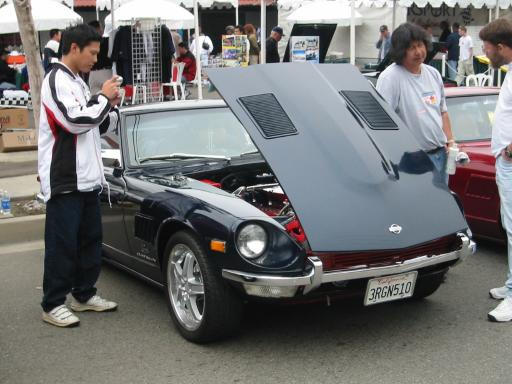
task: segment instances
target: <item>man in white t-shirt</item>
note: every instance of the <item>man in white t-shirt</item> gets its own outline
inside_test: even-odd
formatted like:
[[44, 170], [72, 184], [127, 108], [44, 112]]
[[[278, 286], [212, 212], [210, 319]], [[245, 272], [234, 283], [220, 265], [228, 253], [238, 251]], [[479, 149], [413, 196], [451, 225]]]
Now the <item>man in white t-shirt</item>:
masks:
[[460, 85], [463, 83], [465, 76], [469, 75], [474, 74], [473, 59], [473, 42], [471, 36], [468, 35], [466, 26], [460, 26], [459, 30], [460, 38], [459, 43], [460, 53], [458, 65], [458, 72], [456, 80], [457, 84]]
[[[504, 285], [490, 290], [490, 296], [497, 300], [503, 300], [488, 316], [490, 321], [504, 322], [512, 320], [512, 123], [512, 78], [509, 70], [500, 91], [497, 107], [495, 112], [492, 130], [491, 150], [496, 159], [496, 178], [501, 204], [501, 222], [507, 234], [508, 244], [508, 262], [507, 279]], [[512, 23], [505, 19], [501, 18], [490, 23], [481, 30], [479, 36], [483, 43], [483, 50], [494, 68], [498, 68], [504, 65], [512, 63]]]

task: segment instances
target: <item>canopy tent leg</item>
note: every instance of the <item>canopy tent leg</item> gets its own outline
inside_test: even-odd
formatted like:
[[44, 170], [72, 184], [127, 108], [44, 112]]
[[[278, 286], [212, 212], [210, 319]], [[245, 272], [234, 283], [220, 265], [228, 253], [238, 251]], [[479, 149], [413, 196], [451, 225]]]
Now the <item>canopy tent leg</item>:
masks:
[[351, 10], [350, 29], [350, 63], [355, 66], [355, 0], [351, 0], [350, 7], [351, 5]]
[[266, 0], [261, 0], [260, 6], [261, 8], [261, 28], [260, 26], [261, 31], [260, 38], [261, 44], [260, 55], [261, 55], [260, 59], [260, 63], [265, 64], [266, 62]]
[[501, 1], [497, 0], [496, 9], [495, 19], [498, 19], [499, 17], [500, 9], [499, 4], [500, 2]]
[[111, 17], [112, 25], [112, 29], [114, 32], [116, 28], [115, 26], [114, 9], [114, 0], [111, 0]]
[[235, 26], [238, 26], [239, 24], [239, 3], [237, 0], [237, 3], [235, 7], [235, 18], [236, 16]]
[[392, 13], [392, 26], [391, 31], [393, 32], [395, 30], [396, 24], [396, 0], [393, 0]]
[[199, 44], [199, 38], [200, 34], [199, 29], [198, 4], [197, 0], [194, 0], [194, 22], [196, 41], [195, 47], [196, 53], [195, 51], [197, 76], [198, 97], [199, 101], [203, 99], [202, 88], [202, 74], [201, 69], [202, 65], [201, 58], [201, 48]]

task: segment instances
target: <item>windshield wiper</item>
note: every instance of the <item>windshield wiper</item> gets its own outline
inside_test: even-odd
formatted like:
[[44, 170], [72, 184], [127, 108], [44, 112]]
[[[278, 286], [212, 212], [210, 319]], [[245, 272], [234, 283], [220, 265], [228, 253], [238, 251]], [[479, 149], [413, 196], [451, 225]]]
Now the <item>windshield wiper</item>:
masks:
[[195, 159], [219, 160], [231, 161], [231, 157], [212, 155], [200, 155], [194, 154], [176, 153], [171, 154], [163, 155], [157, 155], [143, 158], [138, 160], [140, 164], [150, 161], [167, 160]]

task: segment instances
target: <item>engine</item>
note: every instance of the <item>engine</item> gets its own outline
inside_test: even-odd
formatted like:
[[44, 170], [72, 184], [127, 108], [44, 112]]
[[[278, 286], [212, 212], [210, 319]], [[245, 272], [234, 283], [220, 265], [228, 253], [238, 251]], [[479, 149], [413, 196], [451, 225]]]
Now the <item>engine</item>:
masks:
[[251, 204], [280, 223], [295, 240], [301, 244], [306, 243], [306, 237], [303, 229], [283, 190], [276, 182], [272, 184], [263, 184], [251, 186], [242, 186], [235, 190], [233, 194]]

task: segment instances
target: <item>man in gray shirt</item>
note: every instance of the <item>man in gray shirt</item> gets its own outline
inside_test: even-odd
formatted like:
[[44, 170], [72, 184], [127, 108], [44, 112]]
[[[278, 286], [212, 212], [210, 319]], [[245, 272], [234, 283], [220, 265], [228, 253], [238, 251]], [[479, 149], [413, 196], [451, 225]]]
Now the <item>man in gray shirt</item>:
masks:
[[377, 88], [379, 92], [406, 124], [419, 143], [421, 148], [427, 153], [444, 180], [448, 184], [448, 176], [446, 170], [447, 150], [454, 142], [445, 99], [444, 87], [441, 76], [437, 70], [430, 66], [423, 64], [430, 44], [427, 34], [421, 27], [408, 23], [399, 26], [392, 35], [391, 53], [395, 63], [382, 72], [377, 83]]

